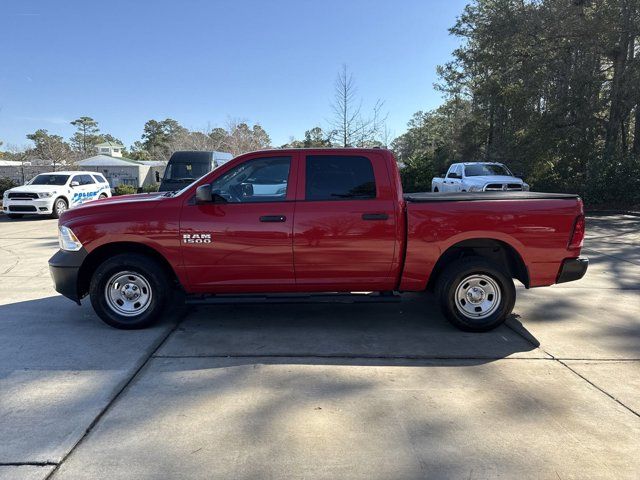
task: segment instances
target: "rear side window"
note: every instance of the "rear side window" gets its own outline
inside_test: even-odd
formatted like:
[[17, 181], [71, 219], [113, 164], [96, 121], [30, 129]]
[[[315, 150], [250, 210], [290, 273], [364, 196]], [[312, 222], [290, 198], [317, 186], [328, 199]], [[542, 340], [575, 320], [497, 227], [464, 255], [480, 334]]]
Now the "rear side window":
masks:
[[376, 197], [376, 189], [375, 178], [371, 162], [367, 157], [356, 156], [319, 155], [306, 157], [306, 179], [305, 198], [312, 201], [327, 200], [362, 199], [371, 199]]
[[105, 178], [100, 175], [94, 174], [93, 176], [97, 183], [108, 183]]

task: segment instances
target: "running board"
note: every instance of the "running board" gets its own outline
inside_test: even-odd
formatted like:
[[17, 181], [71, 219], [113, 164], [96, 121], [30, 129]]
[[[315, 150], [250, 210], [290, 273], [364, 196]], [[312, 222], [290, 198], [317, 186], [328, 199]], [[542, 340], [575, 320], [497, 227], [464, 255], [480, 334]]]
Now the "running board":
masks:
[[251, 294], [239, 295], [228, 294], [208, 295], [191, 295], [187, 296], [186, 303], [192, 305], [229, 304], [248, 304], [261, 303], [280, 304], [303, 303], [396, 303], [401, 301], [401, 296], [393, 293], [343, 293], [321, 294], [259, 294], [255, 295]]

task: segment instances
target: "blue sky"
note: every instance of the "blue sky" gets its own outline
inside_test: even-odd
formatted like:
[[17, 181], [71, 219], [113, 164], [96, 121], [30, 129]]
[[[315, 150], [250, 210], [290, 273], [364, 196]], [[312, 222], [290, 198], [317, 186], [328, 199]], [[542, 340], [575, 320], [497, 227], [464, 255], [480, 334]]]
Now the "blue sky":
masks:
[[385, 101], [390, 132], [400, 135], [413, 112], [437, 107], [442, 98], [433, 88], [436, 66], [448, 60], [458, 41], [446, 32], [468, 0], [347, 0], [197, 1], [193, 0], [147, 1], [3, 0], [0, 6], [0, 138], [5, 144], [28, 145], [25, 135], [41, 127], [68, 138], [74, 131], [68, 122], [85, 114], [98, 120], [101, 130], [122, 139], [127, 145], [140, 138], [145, 121], [172, 117], [191, 130], [224, 125], [231, 117], [259, 123], [270, 133], [274, 146], [287, 142], [292, 135], [300, 139], [306, 129], [328, 122], [335, 78], [342, 64], [346, 62], [354, 77], [366, 108], [379, 98]]

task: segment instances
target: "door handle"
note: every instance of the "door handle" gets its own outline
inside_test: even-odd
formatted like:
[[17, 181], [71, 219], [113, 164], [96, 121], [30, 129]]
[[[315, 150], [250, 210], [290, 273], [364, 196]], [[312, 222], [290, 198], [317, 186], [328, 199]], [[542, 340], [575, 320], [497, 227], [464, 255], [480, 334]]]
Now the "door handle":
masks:
[[362, 214], [362, 219], [365, 220], [373, 221], [380, 220], [388, 220], [389, 217], [388, 214], [382, 213], [364, 213], [366, 214]]
[[268, 215], [266, 216], [262, 216], [259, 218], [260, 222], [272, 222], [270, 223], [277, 222], [285, 222], [286, 220], [286, 216], [282, 215]]

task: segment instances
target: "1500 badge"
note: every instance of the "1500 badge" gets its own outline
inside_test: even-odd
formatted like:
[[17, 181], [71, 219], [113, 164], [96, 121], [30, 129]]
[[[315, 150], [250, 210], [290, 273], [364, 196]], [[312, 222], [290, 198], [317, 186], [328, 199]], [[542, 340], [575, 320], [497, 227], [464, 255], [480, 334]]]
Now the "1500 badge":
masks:
[[199, 243], [212, 243], [211, 234], [205, 233], [200, 233], [198, 234], [183, 234], [182, 239], [184, 243], [192, 244]]

